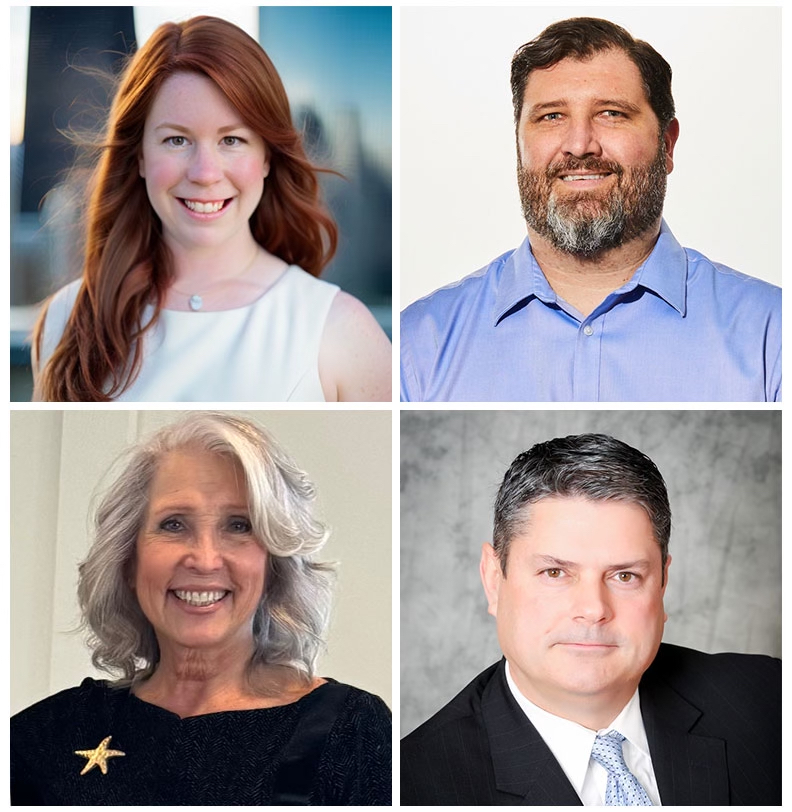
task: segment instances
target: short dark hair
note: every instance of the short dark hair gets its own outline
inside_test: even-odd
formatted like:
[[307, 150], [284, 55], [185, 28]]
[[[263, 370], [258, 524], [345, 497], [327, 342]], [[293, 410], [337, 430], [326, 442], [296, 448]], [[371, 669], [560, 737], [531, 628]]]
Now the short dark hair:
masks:
[[590, 58], [597, 53], [611, 49], [623, 50], [639, 70], [648, 101], [660, 122], [660, 132], [663, 133], [676, 114], [671, 88], [672, 70], [664, 58], [648, 43], [636, 39], [625, 29], [607, 20], [584, 17], [566, 19], [550, 25], [537, 37], [519, 48], [512, 59], [511, 70], [511, 84], [515, 118], [515, 127], [519, 125], [525, 89], [529, 75], [533, 70], [548, 68], [569, 57], [580, 60]]
[[558, 438], [537, 444], [517, 457], [506, 472], [495, 501], [493, 543], [505, 576], [511, 539], [523, 529], [531, 517], [527, 507], [549, 496], [582, 497], [597, 501], [620, 501], [638, 505], [645, 509], [650, 519], [655, 538], [660, 547], [664, 580], [671, 526], [671, 514], [666, 486], [662, 476], [653, 461], [640, 451], [613, 437], [602, 434], [583, 434]]

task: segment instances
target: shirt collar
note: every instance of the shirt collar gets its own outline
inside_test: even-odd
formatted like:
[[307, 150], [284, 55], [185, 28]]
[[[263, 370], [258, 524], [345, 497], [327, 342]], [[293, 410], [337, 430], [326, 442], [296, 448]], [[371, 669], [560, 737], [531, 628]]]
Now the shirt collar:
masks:
[[610, 726], [597, 731], [598, 734], [605, 734], [612, 730], [618, 731], [634, 746], [640, 750], [645, 756], [650, 757], [649, 748], [640, 708], [639, 690], [637, 688], [630, 700]]
[[[616, 291], [612, 296], [631, 292], [639, 285], [659, 296], [684, 317], [686, 310], [687, 258], [685, 250], [674, 237], [664, 219], [658, 239], [649, 256], [628, 282]], [[527, 236], [519, 247], [505, 260], [494, 303], [492, 322], [496, 325], [521, 303], [534, 296], [550, 306], [558, 303], [558, 297], [547, 281], [532, 252], [529, 240]]]
[[532, 297], [536, 297], [548, 304], [556, 304], [557, 296], [547, 281], [532, 252], [528, 236], [519, 247], [505, 260], [494, 301], [493, 314], [493, 324], [496, 325], [520, 304]]
[[686, 314], [687, 266], [687, 255], [684, 249], [674, 237], [664, 219], [658, 239], [650, 255], [638, 269], [629, 282], [619, 290], [626, 292], [640, 285], [655, 293], [683, 316]]
[[640, 709], [640, 703], [638, 689], [608, 728], [595, 731], [546, 711], [528, 700], [519, 690], [511, 677], [509, 664], [507, 660], [505, 670], [507, 683], [514, 698], [556, 758], [576, 792], [581, 795], [596, 735], [616, 730], [648, 756], [649, 749]]

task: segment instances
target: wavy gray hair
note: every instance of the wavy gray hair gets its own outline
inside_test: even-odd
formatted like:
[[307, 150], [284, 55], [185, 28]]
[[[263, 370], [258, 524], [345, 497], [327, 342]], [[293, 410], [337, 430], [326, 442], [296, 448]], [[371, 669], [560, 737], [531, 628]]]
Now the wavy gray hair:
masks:
[[259, 665], [286, 666], [307, 679], [314, 677], [316, 662], [324, 647], [332, 593], [332, 565], [314, 562], [311, 557], [322, 548], [330, 532], [313, 514], [314, 486], [268, 433], [249, 420], [221, 413], [196, 412], [166, 427], [127, 451], [127, 462], [100, 500], [95, 514], [95, 538], [89, 554], [79, 568], [78, 597], [96, 668], [124, 674], [119, 683], [127, 685], [152, 675], [159, 660], [159, 648], [153, 627], [144, 615], [128, 581], [139, 531], [147, 513], [150, 483], [164, 454], [184, 447], [221, 455], [237, 461], [245, 473], [251, 523], [256, 537], [268, 553], [266, 586], [253, 620], [254, 650], [248, 673], [251, 678]]

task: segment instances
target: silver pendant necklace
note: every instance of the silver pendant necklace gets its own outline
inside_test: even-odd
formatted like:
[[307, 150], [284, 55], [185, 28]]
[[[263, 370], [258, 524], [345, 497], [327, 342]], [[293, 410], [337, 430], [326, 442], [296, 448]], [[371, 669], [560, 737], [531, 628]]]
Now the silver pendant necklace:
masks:
[[[191, 311], [196, 312], [201, 310], [204, 304], [203, 297], [197, 293], [189, 295], [173, 286], [172, 290], [177, 293], [184, 296], [188, 296], [188, 305]], [[240, 279], [248, 272], [253, 265], [258, 255], [259, 248], [257, 245], [252, 259], [239, 274], [238, 273], [233, 279]], [[229, 280], [224, 280], [221, 284], [227, 284]]]

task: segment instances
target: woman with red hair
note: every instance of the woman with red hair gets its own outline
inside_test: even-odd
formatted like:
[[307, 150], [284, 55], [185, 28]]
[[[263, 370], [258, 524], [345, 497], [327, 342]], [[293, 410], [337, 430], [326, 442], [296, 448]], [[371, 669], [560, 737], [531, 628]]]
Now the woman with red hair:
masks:
[[316, 168], [307, 160], [280, 77], [260, 45], [232, 23], [212, 17], [197, 17], [182, 23], [163, 23], [133, 57], [119, 84], [89, 191], [82, 277], [59, 291], [47, 303], [34, 332], [35, 399], [50, 401], [277, 401], [390, 400], [391, 344], [363, 304], [317, 277], [336, 251], [337, 228], [321, 202]]

